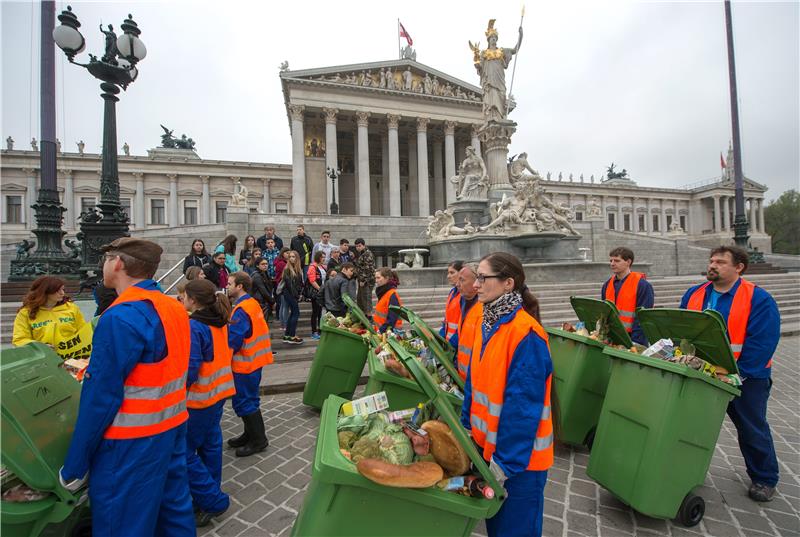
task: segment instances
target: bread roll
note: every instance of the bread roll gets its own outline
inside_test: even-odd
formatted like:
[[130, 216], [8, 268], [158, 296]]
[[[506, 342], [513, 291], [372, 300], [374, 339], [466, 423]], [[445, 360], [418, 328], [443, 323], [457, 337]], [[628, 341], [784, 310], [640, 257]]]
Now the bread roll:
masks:
[[470, 460], [466, 452], [453, 434], [449, 426], [444, 422], [437, 420], [431, 420], [422, 424], [421, 428], [427, 432], [430, 437], [430, 451], [436, 460], [444, 469], [448, 476], [456, 476], [466, 474], [470, 467]]
[[409, 488], [425, 488], [433, 486], [445, 476], [441, 465], [431, 462], [418, 462], [407, 465], [399, 465], [372, 458], [359, 461], [356, 466], [359, 473], [368, 479], [379, 484], [392, 487]]

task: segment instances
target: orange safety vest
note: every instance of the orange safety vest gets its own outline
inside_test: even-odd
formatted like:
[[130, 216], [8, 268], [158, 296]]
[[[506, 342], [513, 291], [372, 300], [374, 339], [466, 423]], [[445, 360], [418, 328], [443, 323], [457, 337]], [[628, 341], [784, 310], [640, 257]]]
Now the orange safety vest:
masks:
[[461, 296], [457, 290], [453, 289], [450, 293], [446, 306], [444, 324], [445, 322], [445, 331], [444, 338], [449, 342], [452, 336], [457, 333], [459, 324], [461, 320], [461, 306], [460, 302]]
[[260, 305], [254, 298], [250, 297], [238, 303], [233, 310], [233, 314], [240, 308], [248, 315], [252, 327], [251, 336], [245, 339], [239, 351], [234, 354], [232, 360], [232, 372], [240, 374], [249, 374], [266, 365], [273, 363], [273, 354], [271, 348], [271, 341], [268, 327]]
[[[472, 400], [470, 411], [470, 421], [473, 438], [483, 450], [484, 459], [490, 461], [495, 450], [499, 422], [503, 406], [507, 374], [514, 352], [521, 341], [532, 331], [544, 340], [549, 347], [547, 334], [538, 322], [523, 309], [520, 309], [512, 320], [500, 326], [487, 343], [481, 355], [483, 333], [479, 326], [476, 330], [473, 347], [473, 355], [480, 358], [471, 362], [471, 378]], [[551, 412], [551, 374], [546, 378], [544, 404], [528, 465], [526, 470], [547, 470], [552, 466], [554, 457], [553, 446], [554, 439]], [[506, 423], [506, 427], [515, 425]]]
[[231, 367], [233, 352], [228, 343], [228, 326], [218, 327], [209, 326], [212, 335], [213, 351], [213, 360], [209, 362], [205, 361], [201, 364], [196, 382], [189, 386], [187, 394], [187, 407], [191, 409], [201, 409], [210, 407], [219, 401], [233, 396], [236, 392], [233, 379]]
[[635, 317], [637, 288], [640, 280], [646, 278], [645, 274], [637, 272], [631, 272], [625, 279], [620, 289], [619, 296], [615, 296], [616, 294], [614, 284], [615, 275], [611, 277], [606, 287], [605, 299], [611, 301], [617, 306], [619, 313], [619, 317], [627, 332], [632, 332]]
[[167, 353], [164, 359], [153, 363], [138, 363], [125, 379], [123, 400], [112, 423], [103, 434], [105, 439], [132, 439], [153, 436], [179, 426], [189, 418], [186, 409], [186, 378], [188, 370], [190, 347], [190, 331], [188, 315], [183, 306], [173, 298], [165, 296], [162, 292], [132, 286], [127, 289], [111, 304], [110, 309], [124, 302], [148, 301], [153, 305], [164, 329]]
[[480, 333], [481, 329], [483, 310], [483, 305], [480, 301], [476, 301], [468, 311], [463, 320], [459, 325], [458, 330], [457, 369], [459, 375], [465, 382], [470, 363], [473, 347], [473, 343], [477, 333]]
[[[376, 330], [385, 323], [388, 316], [391, 296], [397, 296], [397, 300], [400, 305], [403, 305], [400, 297], [395, 288], [391, 288], [380, 298], [375, 307], [375, 312], [373, 316], [373, 320]], [[402, 325], [402, 319], [398, 316], [395, 324], [392, 328], [400, 328]]]
[[[740, 284], [734, 296], [727, 321], [727, 330], [734, 358], [738, 361], [745, 339], [747, 326], [749, 319], [754, 291], [756, 286], [743, 278], [740, 278]], [[688, 310], [703, 311], [704, 305], [705, 291], [712, 282], [707, 282], [696, 289], [689, 299], [687, 306]], [[771, 367], [772, 361], [771, 358], [765, 367]]]

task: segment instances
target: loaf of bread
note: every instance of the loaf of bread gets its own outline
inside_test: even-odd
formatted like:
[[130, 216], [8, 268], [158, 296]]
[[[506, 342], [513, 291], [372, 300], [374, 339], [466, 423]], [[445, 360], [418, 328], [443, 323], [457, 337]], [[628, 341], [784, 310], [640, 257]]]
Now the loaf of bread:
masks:
[[466, 474], [470, 467], [470, 460], [466, 452], [453, 434], [449, 426], [444, 422], [437, 420], [431, 420], [422, 424], [421, 428], [427, 432], [430, 438], [430, 451], [438, 464], [440, 464], [448, 476], [456, 476]]
[[425, 488], [433, 486], [445, 476], [441, 465], [431, 462], [418, 462], [407, 465], [400, 465], [389, 463], [380, 459], [371, 458], [359, 461], [356, 466], [359, 473], [368, 479], [379, 484], [392, 487], [409, 488]]

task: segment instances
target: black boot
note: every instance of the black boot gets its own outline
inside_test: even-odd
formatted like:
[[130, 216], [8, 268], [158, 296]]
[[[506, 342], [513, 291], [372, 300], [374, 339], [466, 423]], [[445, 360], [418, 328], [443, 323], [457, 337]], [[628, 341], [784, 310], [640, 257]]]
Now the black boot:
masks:
[[247, 444], [249, 438], [248, 434], [247, 419], [246, 421], [247, 416], [241, 417], [244, 426], [244, 430], [242, 434], [236, 437], [231, 438], [227, 441], [228, 445], [232, 448], [239, 448]]
[[265, 424], [259, 410], [244, 417], [245, 425], [249, 440], [245, 445], [237, 449], [235, 453], [236, 457], [246, 457], [264, 451], [267, 447], [269, 443], [265, 431]]

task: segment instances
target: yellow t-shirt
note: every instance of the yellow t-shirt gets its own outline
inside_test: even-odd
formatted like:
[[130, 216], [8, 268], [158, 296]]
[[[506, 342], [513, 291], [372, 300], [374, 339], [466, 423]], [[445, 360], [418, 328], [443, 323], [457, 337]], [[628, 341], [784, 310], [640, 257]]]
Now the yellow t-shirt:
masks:
[[39, 308], [35, 319], [31, 320], [29, 316], [29, 311], [27, 307], [23, 307], [16, 316], [14, 324], [12, 342], [13, 346], [21, 346], [36, 341], [55, 346], [59, 342], [74, 336], [86, 323], [79, 307], [74, 302], [67, 302], [50, 309]]

